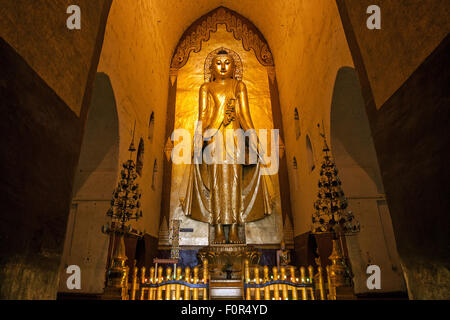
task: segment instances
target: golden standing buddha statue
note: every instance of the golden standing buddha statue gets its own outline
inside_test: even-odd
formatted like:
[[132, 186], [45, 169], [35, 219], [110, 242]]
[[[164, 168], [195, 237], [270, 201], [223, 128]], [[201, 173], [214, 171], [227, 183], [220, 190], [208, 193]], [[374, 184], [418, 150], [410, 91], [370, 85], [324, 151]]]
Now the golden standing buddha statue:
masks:
[[229, 129], [235, 132], [240, 129], [244, 131], [255, 129], [250, 114], [246, 85], [235, 77], [236, 65], [232, 55], [224, 50], [220, 50], [213, 58], [210, 66], [211, 78], [200, 87], [199, 94], [199, 122], [203, 141], [199, 141], [204, 154], [209, 148], [213, 158], [227, 159], [222, 162], [213, 161], [208, 164], [203, 162], [191, 164], [187, 191], [186, 196], [182, 201], [183, 210], [186, 215], [196, 220], [210, 223], [215, 226], [215, 238], [213, 243], [223, 244], [227, 242], [223, 226], [229, 225], [228, 243], [241, 243], [238, 233], [238, 226], [251, 221], [259, 220], [272, 213], [272, 207], [264, 175], [261, 175], [261, 167], [259, 155], [255, 164], [249, 164], [239, 160], [245, 158], [245, 146], [256, 152], [259, 146], [258, 138], [250, 140], [250, 144], [245, 145], [245, 139], [239, 139], [233, 135], [229, 135]]

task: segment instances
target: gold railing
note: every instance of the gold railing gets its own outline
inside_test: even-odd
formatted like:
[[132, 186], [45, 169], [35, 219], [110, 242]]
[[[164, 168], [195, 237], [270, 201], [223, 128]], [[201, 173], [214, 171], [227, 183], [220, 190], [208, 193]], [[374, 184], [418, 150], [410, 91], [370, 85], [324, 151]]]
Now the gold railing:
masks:
[[[163, 276], [163, 267], [158, 267], [155, 274], [155, 267], [150, 267], [148, 276], [145, 267], [140, 268], [134, 267], [133, 272], [129, 286], [128, 300], [208, 300], [209, 296], [209, 284], [208, 263], [205, 258], [201, 271], [197, 265], [193, 269], [193, 275], [191, 272], [191, 268], [187, 267], [183, 271], [181, 267], [177, 267], [174, 274], [172, 274], [172, 268], [168, 266], [165, 270], [165, 276]], [[200, 278], [199, 270], [202, 274]]]
[[[313, 266], [296, 268], [293, 266], [276, 268], [272, 266], [271, 271], [268, 266], [249, 266], [249, 262], [245, 260], [243, 282], [244, 300], [336, 300], [336, 291], [330, 266], [326, 267], [326, 281], [324, 281], [323, 268], [319, 266], [314, 274]], [[208, 271], [208, 263], [205, 258], [201, 267], [195, 266], [192, 270], [188, 266], [183, 271], [181, 267], [177, 267], [174, 275], [170, 266], [165, 269], [165, 276], [163, 267], [158, 267], [155, 274], [155, 267], [150, 267], [148, 275], [145, 267], [140, 268], [134, 267], [130, 284], [126, 280], [122, 289], [122, 300], [208, 300], [210, 296], [209, 292], [210, 286], [210, 277]], [[126, 268], [125, 280], [128, 278], [128, 268]]]
[[[271, 274], [268, 266], [249, 266], [249, 262], [245, 260], [244, 275], [244, 295], [246, 300], [327, 300], [331, 300], [335, 298], [335, 290], [328, 276], [326, 286], [323, 277], [323, 269], [319, 266], [315, 275], [312, 265], [307, 268], [301, 266], [298, 273], [294, 266], [285, 267], [281, 267], [280, 270], [276, 267], [272, 267]], [[261, 273], [261, 267], [263, 272]]]

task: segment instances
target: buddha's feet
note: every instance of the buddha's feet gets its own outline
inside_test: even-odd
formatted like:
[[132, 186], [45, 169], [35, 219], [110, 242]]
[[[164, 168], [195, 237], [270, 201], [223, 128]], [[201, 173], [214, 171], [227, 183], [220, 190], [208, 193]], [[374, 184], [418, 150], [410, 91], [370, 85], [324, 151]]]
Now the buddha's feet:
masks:
[[217, 224], [215, 227], [215, 237], [214, 241], [211, 242], [214, 244], [225, 244], [226, 242], [226, 238], [224, 233], [223, 226], [222, 224]]
[[213, 243], [214, 244], [224, 244], [226, 243], [226, 239], [224, 235], [225, 234], [220, 234], [216, 235], [214, 240]]
[[243, 241], [239, 239], [238, 234], [233, 232], [230, 232], [229, 239], [229, 243], [232, 244], [239, 244], [243, 243]]
[[230, 228], [229, 239], [229, 243], [232, 244], [239, 244], [243, 243], [243, 241], [239, 239], [238, 232], [238, 226], [235, 222], [235, 224], [232, 224]]

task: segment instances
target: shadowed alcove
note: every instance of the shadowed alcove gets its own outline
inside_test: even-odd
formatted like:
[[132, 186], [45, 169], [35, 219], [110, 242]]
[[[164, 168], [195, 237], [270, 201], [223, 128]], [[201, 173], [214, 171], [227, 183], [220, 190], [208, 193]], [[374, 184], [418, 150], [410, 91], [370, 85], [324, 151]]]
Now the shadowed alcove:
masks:
[[[108, 220], [106, 214], [117, 177], [118, 169], [119, 137], [119, 128], [115, 97], [109, 77], [104, 73], [97, 73], [94, 84], [92, 99], [86, 123], [79, 161], [75, 179], [72, 202], [67, 229], [63, 258], [63, 269], [70, 265], [79, 265], [83, 273], [83, 285], [79, 292], [102, 293], [104, 285], [104, 277], [109, 241], [107, 236], [101, 233], [101, 228]], [[60, 293], [68, 290], [65, 284], [67, 273], [61, 272]]]
[[382, 290], [389, 291], [405, 291], [389, 210], [386, 202], [379, 168], [368, 119], [365, 109], [363, 97], [355, 69], [350, 67], [342, 67], [337, 74], [332, 97], [330, 134], [331, 138], [331, 147], [349, 204], [349, 210], [353, 212], [361, 224], [361, 231], [357, 236], [347, 236], [347, 244], [355, 278], [355, 291], [359, 293], [368, 292], [366, 284], [366, 266], [372, 264], [378, 265], [383, 270], [382, 285]]

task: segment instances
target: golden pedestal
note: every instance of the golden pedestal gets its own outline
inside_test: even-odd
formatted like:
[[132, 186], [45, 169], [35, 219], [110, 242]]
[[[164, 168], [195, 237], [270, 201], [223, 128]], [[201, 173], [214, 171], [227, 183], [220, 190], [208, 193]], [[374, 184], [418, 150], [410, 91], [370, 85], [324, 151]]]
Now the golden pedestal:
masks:
[[107, 271], [107, 280], [105, 290], [102, 299], [107, 300], [127, 300], [128, 271], [128, 267], [126, 265], [127, 257], [125, 253], [124, 233], [120, 232], [113, 231], [113, 237], [117, 237], [116, 243], [113, 249], [113, 253], [111, 261], [110, 266]]
[[121, 288], [124, 286], [124, 282], [127, 281], [126, 277], [127, 273], [126, 270], [127, 268], [125, 264], [127, 259], [125, 252], [124, 236], [123, 233], [117, 233], [117, 243], [114, 249], [112, 260], [109, 268], [107, 274], [108, 281], [107, 285], [114, 288]]
[[244, 262], [247, 258], [251, 264], [258, 264], [262, 253], [256, 249], [245, 244], [213, 244], [200, 250], [197, 255], [200, 261], [207, 259], [209, 267], [209, 271], [211, 275], [211, 279], [218, 280], [227, 280], [241, 279], [244, 266]]
[[327, 271], [329, 279], [333, 289], [331, 290], [330, 295], [332, 300], [350, 300], [354, 299], [354, 295], [352, 283], [352, 280], [350, 276], [350, 271], [347, 266], [339, 244], [337, 239], [332, 239], [333, 247], [332, 252], [329, 258], [332, 263], [330, 266], [327, 266]]

